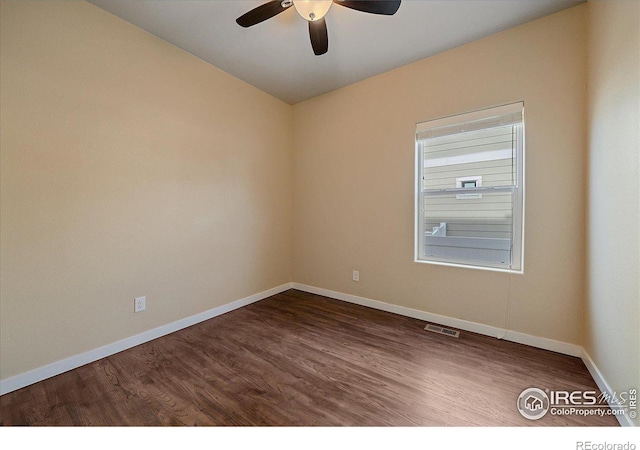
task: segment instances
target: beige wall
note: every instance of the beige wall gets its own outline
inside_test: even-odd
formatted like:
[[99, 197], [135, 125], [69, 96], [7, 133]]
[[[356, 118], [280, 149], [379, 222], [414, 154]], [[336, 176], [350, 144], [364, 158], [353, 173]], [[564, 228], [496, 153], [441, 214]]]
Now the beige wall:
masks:
[[[586, 7], [582, 5], [489, 37], [310, 100], [294, 106], [294, 281], [496, 327], [506, 326], [507, 304], [511, 300], [510, 328], [523, 333], [581, 345], [584, 286], [585, 150]], [[414, 187], [415, 167], [414, 134], [416, 122], [522, 100], [525, 104], [526, 136], [526, 202], [524, 275], [414, 263]], [[350, 281], [353, 268], [360, 271], [360, 282]]]
[[[588, 249], [587, 270], [588, 284], [585, 320], [585, 349], [600, 369], [612, 389], [619, 392], [633, 388], [640, 389], [640, 124], [640, 1], [597, 1], [589, 3], [589, 96], [588, 181]], [[640, 425], [636, 417], [635, 424]]]
[[[0, 375], [3, 379], [291, 281], [292, 107], [86, 2], [1, 2], [1, 238]], [[147, 295], [147, 311], [133, 315], [133, 297]]]

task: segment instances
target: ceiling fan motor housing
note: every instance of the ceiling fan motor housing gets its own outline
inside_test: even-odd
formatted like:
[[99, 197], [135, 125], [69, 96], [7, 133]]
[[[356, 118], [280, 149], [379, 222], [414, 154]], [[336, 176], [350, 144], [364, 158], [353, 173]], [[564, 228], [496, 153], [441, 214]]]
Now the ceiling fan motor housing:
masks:
[[292, 2], [297, 12], [307, 21], [314, 21], [322, 19], [328, 12], [333, 2], [332, 0], [293, 0]]

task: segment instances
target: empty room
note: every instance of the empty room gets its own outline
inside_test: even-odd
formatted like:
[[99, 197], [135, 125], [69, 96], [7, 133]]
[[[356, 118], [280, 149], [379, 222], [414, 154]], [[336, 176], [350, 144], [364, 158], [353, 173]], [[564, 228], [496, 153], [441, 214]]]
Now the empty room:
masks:
[[1, 0], [0, 425], [111, 426], [486, 427], [637, 427], [637, 391], [640, 380], [640, 2], [595, 0], [381, 1]]

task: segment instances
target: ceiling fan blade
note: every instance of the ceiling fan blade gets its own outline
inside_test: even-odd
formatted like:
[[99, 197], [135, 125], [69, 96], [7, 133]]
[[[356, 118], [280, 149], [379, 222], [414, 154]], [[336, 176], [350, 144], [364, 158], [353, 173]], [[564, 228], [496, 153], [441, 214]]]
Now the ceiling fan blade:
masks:
[[282, 12], [291, 7], [291, 4], [283, 7], [281, 0], [274, 0], [257, 7], [241, 16], [236, 21], [239, 25], [246, 28], [255, 25], [268, 19]]
[[385, 15], [392, 15], [396, 13], [399, 8], [401, 1], [399, 0], [394, 1], [378, 0], [367, 1], [351, 0], [333, 0], [335, 4], [360, 11], [369, 13]]
[[323, 18], [316, 21], [309, 21], [309, 31], [312, 47], [315, 55], [320, 55], [325, 54], [328, 50], [328, 34], [325, 19]]

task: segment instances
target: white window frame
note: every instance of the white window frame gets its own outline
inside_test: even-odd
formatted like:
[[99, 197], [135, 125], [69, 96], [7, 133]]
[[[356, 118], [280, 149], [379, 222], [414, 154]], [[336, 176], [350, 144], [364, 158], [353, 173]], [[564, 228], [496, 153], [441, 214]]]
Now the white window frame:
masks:
[[[432, 120], [417, 124], [416, 129], [415, 202], [415, 225], [414, 262], [459, 267], [497, 271], [522, 274], [524, 270], [524, 244], [525, 190], [525, 148], [524, 102], [509, 104]], [[481, 194], [487, 192], [512, 191], [512, 225], [511, 262], [508, 266], [500, 265], [471, 263], [459, 260], [430, 258], [424, 257], [424, 238], [426, 229], [425, 224], [424, 197], [425, 191], [434, 194], [436, 190], [423, 190], [424, 162], [422, 139], [418, 137], [421, 129], [428, 128], [430, 123], [433, 128], [439, 128], [468, 122], [520, 110], [522, 114], [522, 125], [516, 128], [518, 135], [516, 139], [516, 178], [515, 185], [511, 187], [506, 186], [498, 188], [485, 187], [478, 185], [474, 188], [467, 188], [443, 189], [439, 191], [443, 194], [449, 194], [456, 193], [456, 199], [458, 195]]]

